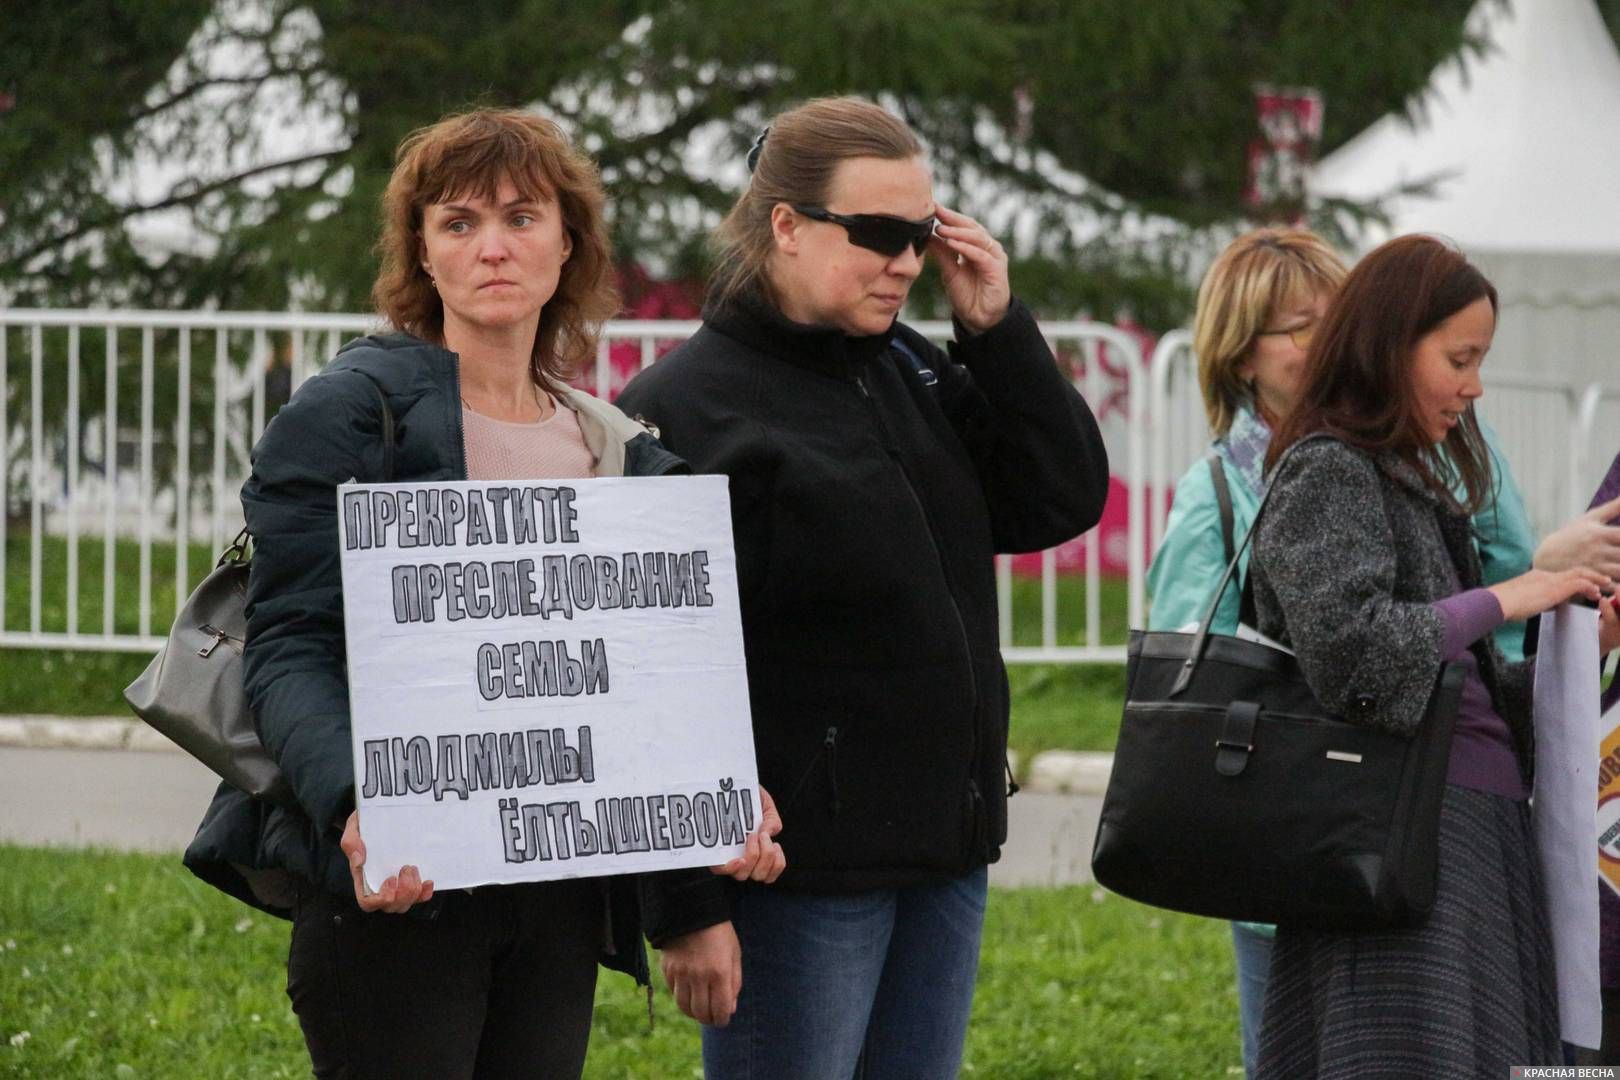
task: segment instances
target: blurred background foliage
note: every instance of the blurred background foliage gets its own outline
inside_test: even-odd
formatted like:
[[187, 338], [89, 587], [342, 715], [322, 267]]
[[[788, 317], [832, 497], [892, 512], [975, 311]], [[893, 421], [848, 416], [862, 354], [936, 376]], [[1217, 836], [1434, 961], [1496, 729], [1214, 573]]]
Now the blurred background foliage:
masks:
[[[0, 298], [18, 306], [366, 310], [378, 198], [402, 135], [468, 104], [535, 105], [561, 120], [603, 166], [619, 256], [661, 278], [702, 279], [706, 233], [745, 181], [741, 155], [769, 114], [811, 96], [847, 92], [875, 96], [905, 116], [930, 143], [940, 196], [984, 217], [1011, 243], [1019, 288], [1047, 316], [1130, 314], [1157, 330], [1181, 323], [1191, 307], [1190, 278], [1217, 242], [1263, 214], [1243, 203], [1256, 83], [1315, 86], [1326, 101], [1325, 154], [1389, 111], [1406, 107], [1440, 61], [1468, 62], [1487, 47], [1464, 30], [1472, 0], [990, 0], [791, 0], [461, 0], [70, 0], [50, 5], [0, 0]], [[1373, 207], [1337, 207], [1312, 222], [1343, 239]], [[1612, 29], [1620, 27], [1620, 0], [1598, 0]], [[924, 286], [916, 301], [926, 314], [938, 298]]]

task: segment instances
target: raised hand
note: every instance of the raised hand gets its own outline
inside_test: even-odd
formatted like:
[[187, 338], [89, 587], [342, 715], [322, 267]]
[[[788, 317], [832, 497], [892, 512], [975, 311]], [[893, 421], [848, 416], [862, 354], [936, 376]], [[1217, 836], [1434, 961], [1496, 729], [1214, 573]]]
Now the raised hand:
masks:
[[939, 257], [940, 271], [947, 298], [957, 319], [974, 333], [982, 332], [996, 326], [1006, 314], [1011, 298], [1007, 255], [1002, 246], [975, 220], [942, 206], [936, 206], [937, 228], [930, 246]]

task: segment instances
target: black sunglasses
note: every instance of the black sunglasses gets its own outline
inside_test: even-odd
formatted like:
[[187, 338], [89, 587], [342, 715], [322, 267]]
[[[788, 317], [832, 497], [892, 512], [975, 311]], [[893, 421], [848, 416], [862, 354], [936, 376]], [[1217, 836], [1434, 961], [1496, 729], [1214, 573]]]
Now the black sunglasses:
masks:
[[923, 254], [937, 224], [937, 217], [931, 216], [918, 222], [886, 215], [868, 214], [842, 215], [818, 207], [794, 204], [792, 210], [811, 219], [840, 225], [846, 229], [850, 243], [892, 258], [902, 253], [908, 245], [919, 257]]

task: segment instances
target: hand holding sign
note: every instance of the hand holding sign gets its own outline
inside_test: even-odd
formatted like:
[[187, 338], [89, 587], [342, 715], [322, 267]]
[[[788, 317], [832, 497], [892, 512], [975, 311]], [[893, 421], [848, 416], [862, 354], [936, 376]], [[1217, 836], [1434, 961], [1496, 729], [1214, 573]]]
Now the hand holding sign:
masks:
[[713, 873], [731, 877], [738, 881], [752, 880], [768, 884], [774, 882], [786, 867], [786, 854], [773, 839], [782, 830], [782, 822], [773, 800], [762, 786], [759, 791], [762, 809], [760, 826], [748, 837], [742, 854], [723, 865], [710, 868]]
[[1598, 605], [1599, 615], [1599, 646], [1600, 656], [1606, 656], [1620, 645], [1620, 591], [1601, 599]]
[[[427, 902], [435, 894], [432, 880], [422, 881], [417, 867], [409, 865], [402, 867], [399, 873], [385, 878], [377, 892], [368, 891], [364, 881], [365, 846], [360, 834], [358, 812], [350, 811], [339, 844], [349, 863], [357, 902], [362, 910], [402, 914], [415, 904]], [[743, 854], [725, 864], [711, 867], [711, 872], [741, 881], [751, 880], [768, 884], [774, 882], [786, 867], [786, 854], [773, 840], [782, 829], [782, 821], [768, 792], [760, 788], [762, 811], [760, 827], [746, 840]]]
[[401, 868], [398, 874], [386, 878], [377, 892], [368, 891], [364, 882], [365, 846], [360, 836], [358, 811], [350, 811], [339, 844], [349, 863], [357, 902], [363, 911], [381, 911], [400, 915], [416, 904], [430, 900], [434, 891], [433, 881], [422, 881], [417, 867], [408, 865]]

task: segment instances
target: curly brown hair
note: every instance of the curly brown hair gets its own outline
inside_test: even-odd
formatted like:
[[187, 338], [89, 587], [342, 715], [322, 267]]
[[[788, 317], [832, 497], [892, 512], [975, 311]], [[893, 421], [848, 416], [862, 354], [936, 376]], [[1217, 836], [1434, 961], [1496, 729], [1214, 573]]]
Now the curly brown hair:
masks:
[[595, 162], [573, 146], [558, 124], [530, 112], [484, 108], [452, 115], [409, 134], [396, 150], [396, 165], [382, 199], [382, 229], [376, 247], [382, 265], [371, 294], [376, 310], [395, 327], [442, 345], [444, 314], [442, 302], [422, 264], [424, 207], [468, 196], [493, 199], [503, 177], [528, 197], [555, 197], [573, 250], [562, 266], [556, 292], [542, 310], [531, 357], [531, 375], [538, 385], [556, 390], [595, 356], [601, 324], [620, 310], [604, 216], [604, 196]]

